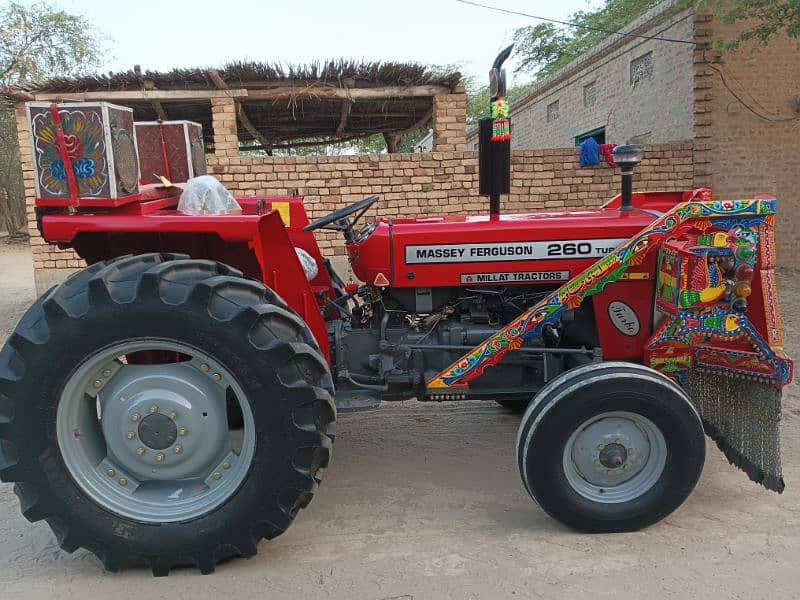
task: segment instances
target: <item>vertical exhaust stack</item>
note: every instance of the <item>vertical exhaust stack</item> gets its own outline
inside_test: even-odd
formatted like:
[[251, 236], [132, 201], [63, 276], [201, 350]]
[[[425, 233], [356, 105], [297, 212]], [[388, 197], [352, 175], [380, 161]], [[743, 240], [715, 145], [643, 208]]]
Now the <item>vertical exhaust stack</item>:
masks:
[[500, 195], [510, 193], [510, 125], [508, 105], [505, 98], [506, 90], [506, 75], [502, 65], [509, 56], [513, 48], [511, 44], [497, 55], [490, 71], [490, 117], [481, 118], [479, 122], [479, 194], [488, 195], [490, 200], [490, 216], [498, 219], [500, 212]]
[[643, 151], [641, 146], [632, 144], [625, 144], [616, 147], [612, 153], [615, 163], [620, 167], [621, 173], [621, 205], [620, 210], [625, 211], [629, 211], [633, 209], [632, 199], [633, 179], [634, 168], [641, 162], [643, 155]]

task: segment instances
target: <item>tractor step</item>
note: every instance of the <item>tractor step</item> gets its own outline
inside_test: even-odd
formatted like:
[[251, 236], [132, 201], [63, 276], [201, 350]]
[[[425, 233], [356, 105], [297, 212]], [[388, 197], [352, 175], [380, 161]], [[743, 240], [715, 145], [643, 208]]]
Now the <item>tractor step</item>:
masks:
[[335, 405], [338, 413], [352, 412], [375, 409], [379, 407], [381, 402], [380, 396], [380, 392], [376, 391], [360, 389], [337, 389], [334, 398]]

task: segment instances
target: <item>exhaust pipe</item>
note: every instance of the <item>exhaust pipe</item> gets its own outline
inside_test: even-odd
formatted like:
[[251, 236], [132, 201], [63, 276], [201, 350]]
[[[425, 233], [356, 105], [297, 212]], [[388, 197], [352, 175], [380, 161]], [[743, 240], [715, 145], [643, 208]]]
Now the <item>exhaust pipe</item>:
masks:
[[499, 218], [500, 210], [500, 195], [510, 193], [510, 122], [508, 118], [508, 107], [505, 101], [506, 87], [506, 76], [502, 65], [512, 52], [513, 44], [499, 53], [495, 59], [489, 74], [490, 76], [491, 117], [484, 117], [479, 120], [479, 194], [489, 196], [490, 204], [490, 217], [494, 219]]
[[641, 146], [632, 144], [625, 144], [615, 147], [612, 153], [615, 163], [620, 167], [621, 173], [621, 211], [629, 211], [633, 209], [632, 199], [633, 181], [633, 173], [636, 166], [641, 162], [643, 155], [643, 151]]

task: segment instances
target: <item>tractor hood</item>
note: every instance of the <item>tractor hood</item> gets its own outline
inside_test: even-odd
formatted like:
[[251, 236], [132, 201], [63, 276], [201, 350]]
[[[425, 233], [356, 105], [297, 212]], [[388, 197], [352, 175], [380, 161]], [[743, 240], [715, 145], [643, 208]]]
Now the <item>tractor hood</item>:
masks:
[[508, 214], [493, 218], [487, 215], [472, 216], [458, 215], [381, 220], [366, 229], [356, 241], [348, 246], [354, 274], [364, 282], [397, 287], [422, 287], [526, 283], [561, 284], [614, 249], [655, 220], [659, 214], [656, 210], [636, 208], [628, 211], [607, 207], [602, 208]]

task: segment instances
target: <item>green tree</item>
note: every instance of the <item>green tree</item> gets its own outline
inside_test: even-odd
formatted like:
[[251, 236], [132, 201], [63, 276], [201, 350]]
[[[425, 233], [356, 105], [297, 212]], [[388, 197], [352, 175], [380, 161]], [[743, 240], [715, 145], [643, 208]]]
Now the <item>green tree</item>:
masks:
[[751, 40], [763, 45], [767, 44], [773, 36], [784, 33], [791, 38], [800, 38], [800, 0], [703, 0], [697, 3], [700, 7], [712, 6], [723, 23], [732, 24], [741, 21], [747, 21], [747, 26], [737, 37], [731, 40], [720, 40], [720, 45], [726, 49], [736, 49], [744, 42]]
[[[101, 64], [103, 37], [84, 16], [67, 13], [42, 2], [28, 6], [13, 1], [0, 9], [0, 88], [51, 77], [77, 75], [91, 71]], [[22, 182], [15, 115], [11, 103], [4, 96], [0, 100], [0, 216], [12, 238], [27, 238], [24, 191]]]
[[554, 73], [608, 37], [607, 31], [618, 31], [652, 8], [659, 4], [662, 0], [608, 0], [603, 7], [593, 11], [577, 11], [567, 20], [581, 27], [572, 27], [546, 23], [519, 28], [514, 31], [515, 52], [521, 59], [516, 71], [534, 74], [538, 80]]

